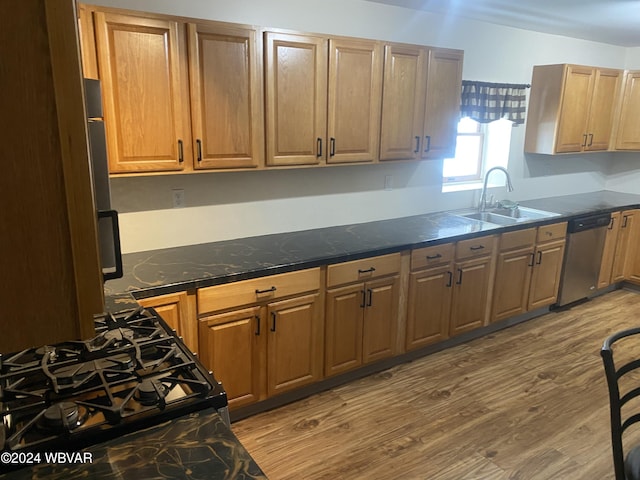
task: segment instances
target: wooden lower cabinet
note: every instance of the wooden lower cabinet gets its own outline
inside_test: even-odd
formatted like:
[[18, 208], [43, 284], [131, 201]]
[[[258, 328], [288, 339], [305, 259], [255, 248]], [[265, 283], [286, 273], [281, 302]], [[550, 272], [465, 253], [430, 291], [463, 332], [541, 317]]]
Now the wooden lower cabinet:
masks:
[[409, 283], [409, 305], [407, 322], [406, 349], [410, 350], [441, 341], [449, 337], [449, 321], [451, 308], [453, 263], [445, 263], [447, 264], [411, 273]]
[[[378, 360], [393, 356], [396, 352], [397, 327], [400, 296], [400, 253], [333, 265], [328, 268], [328, 287], [326, 299], [325, 338], [325, 372], [327, 376], [339, 374]], [[349, 283], [359, 279], [362, 281]]]
[[557, 298], [566, 240], [566, 222], [505, 233], [500, 237], [500, 250], [497, 258], [496, 273], [491, 314], [491, 322], [497, 322], [556, 302]]
[[613, 212], [611, 215], [611, 220], [608, 228], [606, 234], [597, 286], [598, 288], [602, 288], [606, 287], [612, 283], [612, 279], [613, 265], [618, 241], [620, 229], [621, 212]]
[[199, 332], [200, 356], [205, 365], [212, 370], [216, 379], [222, 382], [227, 394], [231, 408], [254, 403], [261, 399], [264, 395], [264, 376], [266, 372], [264, 357], [266, 350], [266, 335], [261, 333], [264, 329], [261, 313], [263, 307], [255, 306], [248, 308], [202, 318], [199, 323]]
[[239, 407], [322, 380], [323, 354], [324, 312], [320, 284], [320, 269], [316, 268], [205, 288], [198, 290], [198, 306], [201, 310], [198, 323], [200, 358], [204, 365], [211, 370], [226, 390], [231, 409]]
[[537, 246], [536, 251], [535, 262], [533, 266], [528, 305], [528, 311], [555, 303], [557, 299], [565, 247], [565, 240], [561, 240]]
[[321, 310], [318, 304], [319, 294], [316, 293], [267, 305], [267, 319], [269, 323], [267, 334], [267, 395], [270, 396], [319, 381], [322, 377], [322, 323], [319, 314]]
[[198, 328], [197, 323], [196, 300], [194, 292], [180, 292], [173, 294], [169, 294], [137, 300], [139, 304], [146, 307], [153, 307], [172, 329], [176, 330], [177, 334], [183, 338], [184, 342], [191, 351], [198, 352]]
[[487, 322], [487, 303], [492, 280], [493, 256], [484, 256], [457, 263], [454, 274], [453, 292], [449, 333], [452, 336], [481, 327]]

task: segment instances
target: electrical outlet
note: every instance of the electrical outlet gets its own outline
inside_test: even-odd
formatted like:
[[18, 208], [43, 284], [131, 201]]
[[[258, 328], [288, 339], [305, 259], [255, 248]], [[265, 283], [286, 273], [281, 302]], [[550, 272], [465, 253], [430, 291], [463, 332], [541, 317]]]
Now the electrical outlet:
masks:
[[392, 190], [392, 175], [385, 175], [384, 180], [384, 190]]
[[173, 208], [184, 208], [185, 206], [185, 194], [184, 189], [173, 189], [172, 192], [172, 200]]

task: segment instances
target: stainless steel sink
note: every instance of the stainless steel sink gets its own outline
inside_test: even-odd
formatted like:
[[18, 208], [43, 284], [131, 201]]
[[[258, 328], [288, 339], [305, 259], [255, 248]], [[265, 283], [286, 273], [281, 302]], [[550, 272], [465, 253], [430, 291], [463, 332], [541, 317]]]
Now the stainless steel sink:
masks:
[[522, 222], [559, 216], [561, 214], [524, 207], [518, 207], [513, 209], [503, 208], [496, 208], [481, 212], [476, 212], [460, 214], [460, 216], [499, 225], [510, 225]]
[[509, 225], [517, 223], [518, 219], [489, 212], [474, 212], [476, 213], [465, 214], [464, 217], [501, 225]]

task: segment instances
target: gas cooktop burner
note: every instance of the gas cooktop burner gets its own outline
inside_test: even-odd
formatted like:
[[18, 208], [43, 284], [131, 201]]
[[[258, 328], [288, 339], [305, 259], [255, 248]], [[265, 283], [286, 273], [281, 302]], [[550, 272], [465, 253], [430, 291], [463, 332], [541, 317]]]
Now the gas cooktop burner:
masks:
[[226, 413], [227, 399], [220, 383], [203, 367], [175, 333], [153, 310], [142, 308], [116, 315], [107, 314], [96, 319], [96, 337], [85, 341], [73, 341], [31, 349], [0, 357], [0, 450], [8, 451], [52, 449], [63, 444], [68, 448], [84, 446], [191, 412], [212, 406]]
[[86, 419], [88, 412], [86, 408], [73, 402], [60, 402], [49, 407], [44, 411], [38, 426], [43, 429], [61, 432], [66, 430], [70, 431], [82, 425]]

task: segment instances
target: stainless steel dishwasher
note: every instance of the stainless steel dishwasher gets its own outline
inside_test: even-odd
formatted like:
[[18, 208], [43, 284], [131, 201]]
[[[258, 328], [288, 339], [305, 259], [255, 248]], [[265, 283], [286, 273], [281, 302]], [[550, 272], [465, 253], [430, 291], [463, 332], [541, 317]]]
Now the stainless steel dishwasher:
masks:
[[611, 217], [610, 213], [580, 217], [569, 221], [567, 230], [568, 235], [557, 306], [564, 306], [587, 297], [596, 290], [600, 268], [607, 227], [610, 223]]

